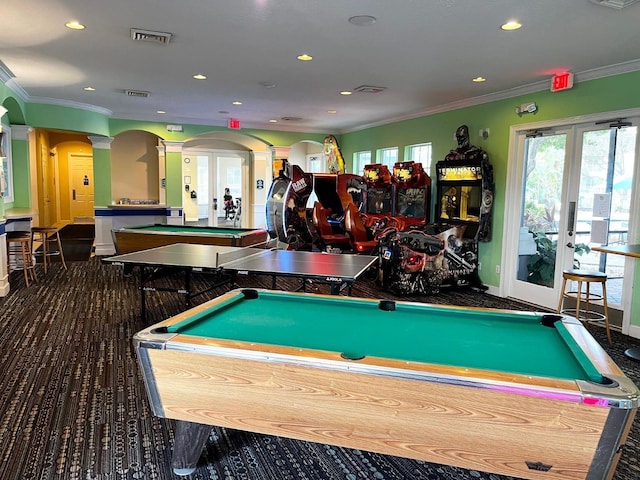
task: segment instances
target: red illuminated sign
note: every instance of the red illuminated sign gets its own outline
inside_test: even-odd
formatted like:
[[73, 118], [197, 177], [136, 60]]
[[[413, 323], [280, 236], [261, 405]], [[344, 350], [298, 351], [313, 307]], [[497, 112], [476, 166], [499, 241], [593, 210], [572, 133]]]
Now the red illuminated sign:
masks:
[[231, 118], [228, 122], [228, 128], [233, 129], [239, 129], [241, 128], [240, 124], [240, 120]]
[[573, 87], [573, 74], [568, 72], [567, 72], [557, 74], [552, 77], [551, 88], [551, 92], [554, 92], [569, 89]]

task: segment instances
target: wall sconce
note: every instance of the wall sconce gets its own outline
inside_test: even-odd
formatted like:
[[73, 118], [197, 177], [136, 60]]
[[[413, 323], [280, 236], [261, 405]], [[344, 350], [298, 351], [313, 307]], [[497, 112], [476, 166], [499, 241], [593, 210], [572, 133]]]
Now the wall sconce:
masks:
[[528, 102], [522, 104], [515, 109], [515, 110], [519, 117], [526, 113], [531, 113], [535, 114], [537, 112], [538, 108], [535, 102]]

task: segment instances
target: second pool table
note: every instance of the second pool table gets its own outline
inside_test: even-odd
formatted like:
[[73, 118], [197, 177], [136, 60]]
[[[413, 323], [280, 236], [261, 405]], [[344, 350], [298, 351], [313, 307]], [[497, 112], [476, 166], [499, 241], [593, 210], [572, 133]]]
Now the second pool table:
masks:
[[112, 230], [112, 236], [116, 252], [119, 255], [177, 243], [190, 243], [210, 245], [244, 247], [251, 246], [266, 242], [269, 238], [265, 229], [234, 228], [230, 227], [215, 227], [157, 224], [148, 225], [130, 226]]
[[530, 479], [611, 479], [639, 402], [639, 391], [577, 320], [556, 314], [465, 308], [414, 303], [257, 290], [235, 290], [147, 329], [134, 336], [137, 352], [154, 415], [178, 420], [172, 465], [176, 473], [186, 475], [194, 469], [212, 425], [300, 439]]

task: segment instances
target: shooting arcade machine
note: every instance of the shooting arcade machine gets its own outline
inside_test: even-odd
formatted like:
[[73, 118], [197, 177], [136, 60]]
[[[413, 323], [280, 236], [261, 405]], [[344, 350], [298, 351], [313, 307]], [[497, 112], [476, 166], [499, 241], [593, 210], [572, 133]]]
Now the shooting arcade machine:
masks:
[[364, 167], [364, 179], [366, 186], [366, 200], [365, 213], [371, 216], [392, 216], [394, 211], [393, 185], [390, 171], [386, 165], [380, 164], [369, 164]]
[[436, 164], [437, 179], [435, 221], [467, 227], [465, 237], [474, 239], [478, 241], [489, 241], [491, 236], [490, 228], [493, 199], [493, 170], [486, 157], [469, 160], [443, 160]]
[[436, 168], [437, 175], [435, 223], [426, 224], [423, 228], [408, 229], [401, 232], [392, 232], [381, 241], [379, 268], [383, 288], [405, 294], [424, 294], [437, 293], [442, 286], [466, 286], [485, 291], [478, 274], [478, 242], [490, 240], [490, 223], [493, 198], [493, 172], [486, 153], [481, 149], [470, 144], [468, 126], [462, 125], [456, 132], [458, 147], [447, 155], [444, 160], [437, 163]]
[[430, 218], [431, 190], [431, 179], [423, 169], [422, 164], [411, 161], [399, 162], [394, 165], [393, 172], [392, 181], [394, 185], [394, 216], [403, 218], [405, 225], [416, 225], [428, 223]]

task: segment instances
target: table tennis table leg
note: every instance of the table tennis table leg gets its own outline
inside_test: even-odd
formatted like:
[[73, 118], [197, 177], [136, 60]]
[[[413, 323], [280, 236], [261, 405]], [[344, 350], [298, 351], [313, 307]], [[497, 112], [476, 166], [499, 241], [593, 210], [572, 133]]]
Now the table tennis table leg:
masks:
[[144, 322], [146, 319], [146, 292], [144, 282], [144, 276], [145, 274], [143, 265], [139, 267], [140, 273], [140, 289], [141, 295], [140, 299], [141, 303], [141, 318]]
[[191, 304], [191, 288], [190, 290], [191, 282], [191, 274], [190, 276], [191, 270], [189, 269], [188, 268], [185, 272], [185, 289], [184, 291], [186, 299], [185, 303], [186, 309], [190, 308]]

